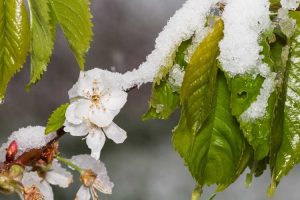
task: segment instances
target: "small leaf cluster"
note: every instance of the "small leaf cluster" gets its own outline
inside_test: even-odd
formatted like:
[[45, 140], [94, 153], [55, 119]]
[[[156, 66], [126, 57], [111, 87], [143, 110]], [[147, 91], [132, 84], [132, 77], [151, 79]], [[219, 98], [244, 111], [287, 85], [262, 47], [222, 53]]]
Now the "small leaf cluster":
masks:
[[[198, 46], [188, 63], [179, 62], [185, 73], [183, 82], [180, 90], [175, 91], [171, 89], [167, 78], [163, 78], [153, 84], [152, 96], [150, 102], [150, 109], [144, 118], [149, 119], [167, 119], [176, 109], [180, 107], [180, 119], [178, 125], [174, 128], [172, 140], [174, 148], [179, 153], [197, 184], [198, 191], [202, 192], [203, 186], [217, 185], [216, 193], [224, 190], [240, 176], [248, 166], [250, 172], [247, 176], [247, 185], [251, 182], [253, 176], [258, 177], [269, 167], [271, 171], [271, 179], [268, 194], [272, 196], [282, 177], [288, 173], [300, 160], [300, 54], [300, 13], [296, 11], [290, 11], [290, 16], [296, 23], [293, 37], [286, 36], [280, 26], [275, 26], [272, 30], [261, 35], [260, 42], [262, 49], [261, 53], [263, 60], [269, 67], [272, 73], [276, 73], [275, 82], [275, 89], [268, 99], [268, 104], [264, 116], [253, 120], [245, 120], [241, 116], [259, 96], [263, 83], [266, 78], [260, 75], [242, 74], [233, 77], [223, 70], [218, 61], [219, 51], [218, 43], [222, 40], [224, 26], [221, 19], [216, 18], [207, 35]], [[186, 43], [183, 42], [177, 53], [174, 63], [178, 63], [178, 59], [183, 59], [187, 51]], [[163, 109], [156, 109], [163, 104]], [[279, 2], [274, 2], [274, 7]], [[167, 71], [165, 77], [169, 77]]]
[[[21, 69], [26, 60], [28, 53], [30, 53], [31, 67], [30, 79], [27, 85], [27, 89], [38, 81], [47, 69], [53, 51], [55, 40], [56, 26], [60, 26], [81, 69], [84, 69], [85, 61], [85, 56], [89, 48], [93, 33], [92, 28], [91, 15], [89, 6], [90, 4], [89, 0], [26, 0], [1, 0], [0, 3], [0, 100], [3, 100], [9, 82], [16, 72]], [[28, 9], [26, 9], [26, 2], [28, 5]]]

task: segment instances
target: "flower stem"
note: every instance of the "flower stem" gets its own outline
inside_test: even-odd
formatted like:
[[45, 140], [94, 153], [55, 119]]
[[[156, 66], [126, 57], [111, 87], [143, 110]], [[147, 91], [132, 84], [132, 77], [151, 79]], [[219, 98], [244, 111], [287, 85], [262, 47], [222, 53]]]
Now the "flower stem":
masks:
[[59, 161], [65, 164], [74, 169], [80, 173], [84, 170], [82, 169], [81, 168], [70, 161], [58, 155], [55, 155], [55, 158]]

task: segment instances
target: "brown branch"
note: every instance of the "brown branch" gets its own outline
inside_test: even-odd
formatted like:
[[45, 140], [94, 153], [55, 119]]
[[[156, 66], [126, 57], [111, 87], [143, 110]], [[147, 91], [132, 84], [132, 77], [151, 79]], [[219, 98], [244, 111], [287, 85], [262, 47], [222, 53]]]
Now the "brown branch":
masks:
[[30, 166], [34, 166], [36, 162], [42, 158], [44, 154], [45, 153], [52, 149], [56, 142], [60, 141], [58, 140], [67, 132], [64, 132], [63, 127], [58, 130], [57, 131], [57, 136], [49, 142], [44, 146], [38, 149], [32, 149], [24, 153], [14, 160], [10, 162], [5, 161], [5, 162], [0, 163], [0, 173], [6, 171], [13, 165]]

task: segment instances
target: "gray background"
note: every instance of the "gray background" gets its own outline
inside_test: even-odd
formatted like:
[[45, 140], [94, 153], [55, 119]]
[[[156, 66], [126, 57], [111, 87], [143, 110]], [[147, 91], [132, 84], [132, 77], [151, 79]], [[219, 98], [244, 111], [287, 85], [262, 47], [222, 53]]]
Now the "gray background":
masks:
[[[106, 164], [111, 178], [115, 184], [113, 194], [109, 196], [103, 196], [102, 200], [186, 200], [190, 198], [190, 193], [194, 186], [194, 182], [185, 168], [182, 161], [172, 147], [170, 141], [172, 128], [177, 124], [178, 116], [174, 115], [170, 121], [141, 121], [141, 116], [147, 109], [147, 104], [150, 94], [151, 85], [145, 85], [138, 91], [130, 91], [128, 102], [115, 121], [128, 132], [128, 138], [124, 144], [116, 145], [108, 141], [103, 150], [102, 159]], [[97, 67], [102, 68], [109, 68], [116, 65], [116, 71], [123, 72], [138, 66], [153, 49], [155, 38], [172, 15], [185, 0], [92, 0], [91, 6], [94, 17], [94, 41], [87, 57], [87, 68]], [[59, 29], [54, 53], [47, 72], [43, 78], [29, 93], [25, 93], [25, 86], [29, 79], [29, 67], [27, 63], [21, 72], [15, 76], [9, 86], [5, 104], [0, 106], [0, 123], [1, 143], [6, 141], [7, 136], [13, 131], [21, 127], [29, 125], [45, 125], [49, 115], [57, 106], [68, 101], [67, 92], [78, 78], [79, 70], [77, 65], [60, 30]], [[245, 174], [227, 190], [216, 197], [217, 200], [260, 200], [267, 199], [265, 192], [269, 183], [269, 171], [263, 177], [255, 179], [250, 189], [244, 187]], [[300, 178], [299, 167], [292, 171], [288, 177], [283, 179], [274, 198], [276, 200], [298, 200], [300, 195]], [[66, 135], [61, 142], [61, 150], [66, 157], [84, 152], [89, 153], [84, 141], [77, 137], [71, 137]], [[74, 183], [68, 191], [54, 187], [56, 199], [74, 199], [78, 187], [78, 177], [74, 178]], [[203, 199], [207, 199], [212, 191], [212, 187], [205, 192]], [[17, 196], [8, 197], [0, 195], [0, 199], [17, 199]]]

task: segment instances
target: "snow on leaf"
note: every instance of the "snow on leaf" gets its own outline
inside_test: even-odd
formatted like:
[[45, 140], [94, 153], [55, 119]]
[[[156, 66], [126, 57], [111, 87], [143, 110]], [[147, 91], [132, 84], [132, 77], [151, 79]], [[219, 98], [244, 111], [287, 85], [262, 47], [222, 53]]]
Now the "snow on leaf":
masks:
[[268, 30], [271, 26], [271, 21], [269, 15], [269, 0], [228, 0], [222, 17], [225, 23], [224, 38], [220, 43], [220, 55], [219, 59], [223, 68], [230, 76], [234, 76], [238, 74], [243, 74], [247, 72], [259, 73], [262, 58], [260, 54], [261, 48], [259, 44], [260, 35]]
[[288, 61], [287, 76], [285, 80], [286, 91], [285, 98], [283, 115], [282, 134], [282, 142], [278, 151], [274, 168], [272, 174], [273, 180], [273, 184], [276, 186], [284, 175], [285, 175], [293, 168], [295, 164], [299, 163], [300, 159], [300, 94], [300, 82], [299, 78], [300, 74], [300, 64], [299, 60], [300, 54], [300, 42], [299, 38], [300, 34], [300, 17], [299, 13], [293, 13], [292, 17], [297, 20], [297, 23], [295, 33], [291, 40], [290, 60]]
[[[255, 160], [258, 161], [264, 158], [268, 155], [270, 148], [269, 142], [272, 129], [274, 116], [273, 115], [277, 102], [277, 94], [275, 90], [277, 82], [276, 77], [276, 73], [269, 72], [263, 76], [259, 75], [255, 76], [247, 74], [245, 75], [238, 75], [232, 78], [229, 78], [231, 94], [231, 106], [233, 115], [237, 117], [241, 128], [250, 145], [253, 147]], [[276, 70], [276, 64], [273, 60], [273, 53], [267, 40], [268, 32], [261, 37], [263, 38], [261, 42], [263, 46], [262, 54], [264, 59], [262, 60], [267, 64], [268, 71]]]
[[296, 10], [298, 8], [300, 1], [298, 0], [281, 0], [280, 2], [283, 8], [294, 10]]
[[[162, 68], [158, 74], [160, 74], [165, 78], [159, 79], [157, 76], [156, 80], [153, 84], [151, 99], [149, 103], [149, 109], [147, 113], [143, 117], [144, 120], [151, 119], [151, 118], [158, 119], [168, 119], [170, 116], [180, 104], [180, 100], [178, 90], [180, 90], [180, 85], [176, 86], [172, 84], [170, 79], [177, 83], [181, 80], [172, 80], [179, 77], [171, 77], [170, 73], [171, 74], [175, 67], [184, 69], [187, 64], [184, 59], [186, 50], [190, 44], [191, 40], [187, 40], [182, 43], [178, 49], [176, 56], [174, 60], [175, 65], [170, 69]], [[177, 69], [180, 70], [182, 69]]]

